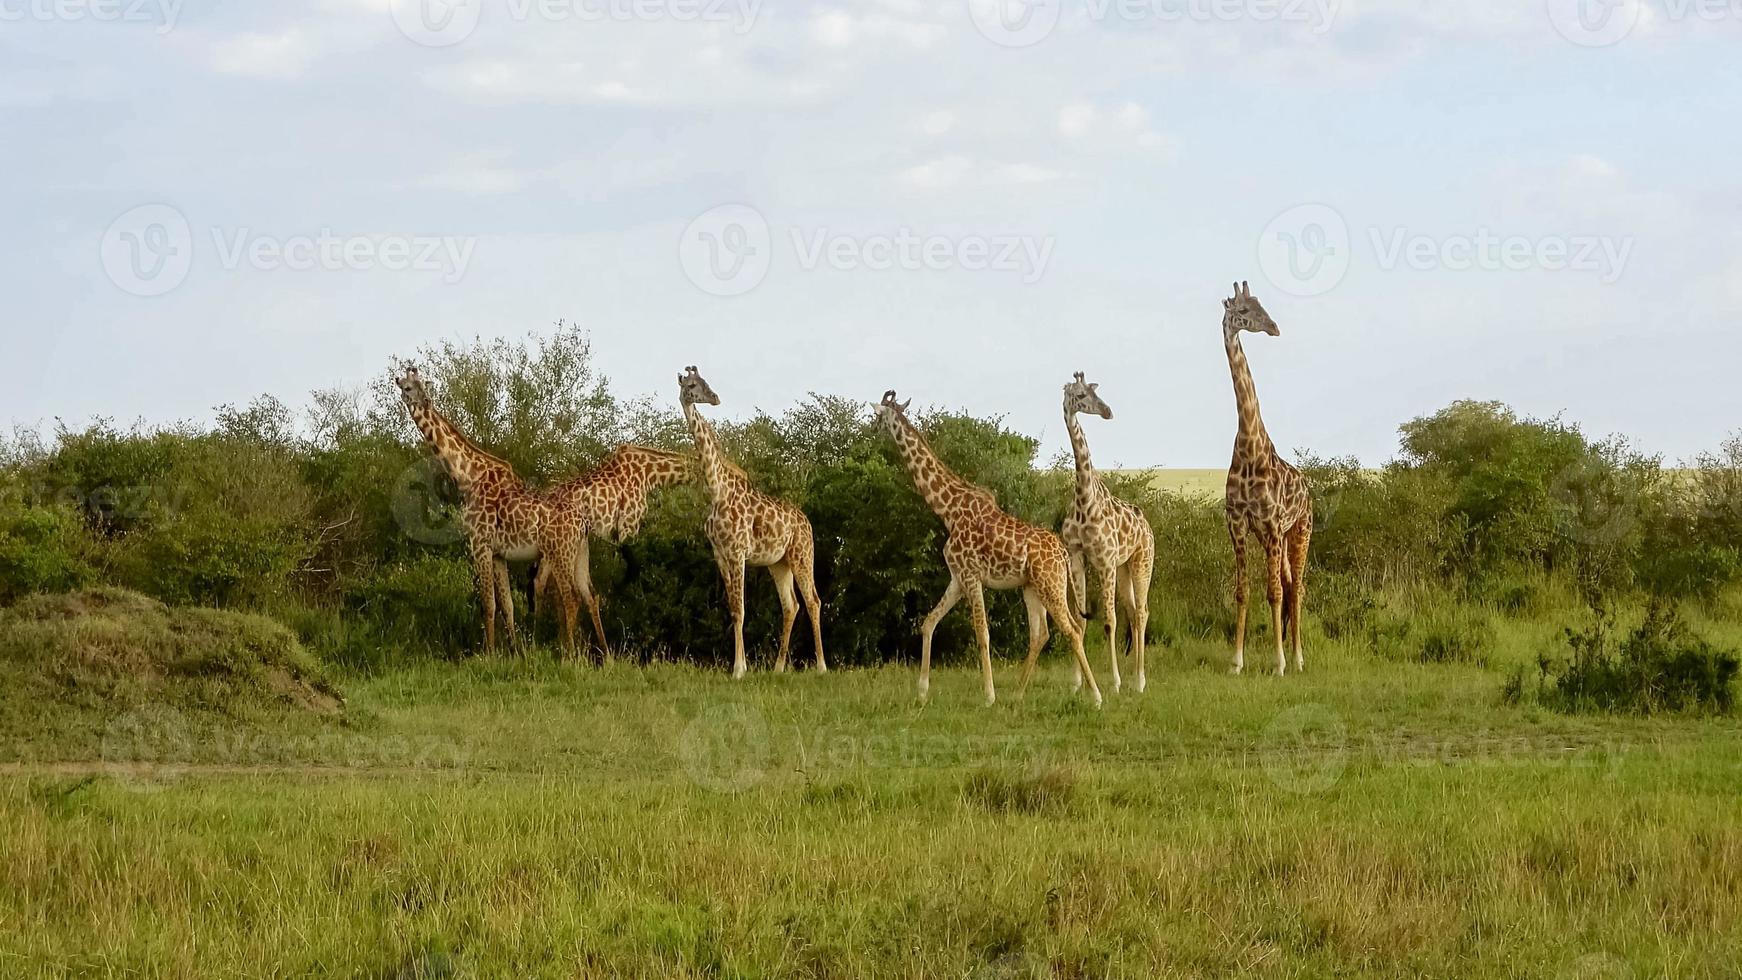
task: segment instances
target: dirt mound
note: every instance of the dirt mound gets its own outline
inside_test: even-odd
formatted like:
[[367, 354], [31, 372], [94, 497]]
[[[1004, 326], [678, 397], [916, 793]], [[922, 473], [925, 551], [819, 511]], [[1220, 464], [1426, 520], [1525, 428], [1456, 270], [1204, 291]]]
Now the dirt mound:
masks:
[[17, 723], [37, 712], [85, 708], [104, 713], [144, 705], [163, 705], [240, 717], [271, 709], [337, 714], [344, 700], [322, 676], [318, 664], [287, 628], [266, 617], [211, 609], [170, 607], [148, 597], [122, 589], [101, 588], [60, 595], [31, 596], [0, 612], [0, 681], [8, 723]]

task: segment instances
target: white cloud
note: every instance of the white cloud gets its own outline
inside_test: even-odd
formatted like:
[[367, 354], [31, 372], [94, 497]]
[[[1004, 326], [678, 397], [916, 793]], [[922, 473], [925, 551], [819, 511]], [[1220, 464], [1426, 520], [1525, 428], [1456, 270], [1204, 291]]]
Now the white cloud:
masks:
[[899, 175], [900, 182], [909, 187], [925, 190], [949, 189], [956, 186], [972, 167], [969, 159], [961, 155], [950, 155], [908, 168]]
[[955, 114], [947, 110], [938, 110], [926, 114], [920, 122], [920, 128], [923, 133], [932, 136], [939, 136], [949, 132], [955, 124]]
[[263, 78], [291, 79], [302, 75], [314, 57], [314, 46], [307, 35], [298, 28], [275, 34], [245, 33], [222, 39], [213, 44], [210, 56], [211, 68], [221, 73]]

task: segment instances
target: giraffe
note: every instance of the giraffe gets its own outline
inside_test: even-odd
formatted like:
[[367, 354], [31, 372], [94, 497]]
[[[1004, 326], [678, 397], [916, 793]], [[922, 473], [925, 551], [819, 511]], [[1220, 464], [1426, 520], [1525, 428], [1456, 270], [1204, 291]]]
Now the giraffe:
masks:
[[1238, 428], [1226, 489], [1226, 522], [1234, 550], [1236, 621], [1233, 673], [1242, 671], [1247, 608], [1246, 551], [1248, 534], [1256, 534], [1265, 551], [1268, 596], [1276, 642], [1278, 676], [1286, 673], [1285, 632], [1291, 630], [1295, 671], [1304, 671], [1300, 627], [1306, 565], [1313, 524], [1312, 503], [1307, 483], [1298, 471], [1279, 456], [1263, 425], [1255, 389], [1239, 337], [1241, 331], [1280, 336], [1278, 326], [1243, 282], [1234, 286], [1234, 297], [1224, 300], [1223, 334], [1238, 408]]
[[1076, 416], [1089, 413], [1111, 421], [1114, 413], [1100, 397], [1095, 383], [1086, 383], [1084, 373], [1076, 371], [1073, 381], [1064, 387], [1063, 411], [1075, 458], [1075, 487], [1072, 512], [1064, 522], [1060, 533], [1070, 557], [1071, 583], [1076, 599], [1076, 608], [1086, 617], [1088, 606], [1085, 565], [1093, 568], [1098, 579], [1101, 607], [1107, 636], [1113, 691], [1122, 689], [1117, 646], [1117, 606], [1123, 608], [1128, 618], [1130, 649], [1134, 656], [1136, 692], [1142, 693], [1146, 686], [1145, 656], [1148, 594], [1155, 555], [1155, 534], [1147, 520], [1135, 506], [1112, 495], [1093, 467], [1087, 442]]
[[[415, 365], [405, 364], [395, 380], [413, 423], [460, 492], [462, 521], [483, 605], [485, 653], [494, 653], [496, 612], [500, 604], [511, 643], [515, 633], [513, 601], [506, 561], [540, 558], [541, 542], [549, 515], [543, 496], [527, 488], [509, 463], [482, 450], [435, 408]], [[559, 582], [568, 583], [567, 576], [559, 576]]]
[[818, 673], [827, 673], [821, 630], [821, 602], [814, 585], [814, 545], [810, 521], [797, 506], [755, 490], [746, 474], [726, 457], [711, 425], [697, 410], [699, 404], [718, 406], [721, 400], [693, 365], [678, 376], [681, 407], [696, 447], [711, 506], [705, 527], [724, 581], [733, 625], [734, 655], [733, 678], [742, 678], [747, 670], [743, 631], [745, 574], [747, 564], [769, 568], [782, 605], [782, 634], [775, 671], [787, 670], [790, 639], [798, 609], [797, 593], [802, 596], [813, 634]]
[[1083, 651], [1082, 630], [1068, 608], [1069, 557], [1060, 538], [1050, 532], [1017, 519], [1001, 511], [993, 494], [953, 473], [935, 454], [906, 415], [907, 403], [897, 402], [894, 390], [884, 394], [877, 410], [878, 421], [893, 440], [920, 494], [945, 525], [944, 559], [952, 578], [941, 600], [922, 622], [919, 697], [927, 699], [933, 634], [938, 623], [963, 597], [968, 600], [977, 634], [986, 704], [995, 703], [988, 623], [983, 590], [987, 586], [998, 589], [1021, 588], [1029, 620], [1029, 649], [1019, 690], [1025, 692], [1048, 636], [1048, 614], [1070, 641], [1079, 675], [1087, 678], [1094, 704], [1099, 708], [1103, 698]]
[[[552, 517], [546, 529], [546, 550], [571, 556], [573, 566], [569, 576], [575, 591], [588, 608], [602, 660], [610, 655], [590, 574], [589, 536], [620, 544], [636, 534], [647, 510], [649, 494], [656, 488], [690, 479], [693, 461], [681, 454], [630, 444], [618, 446], [596, 469], [545, 490], [543, 497]], [[535, 600], [542, 596], [552, 576], [550, 563], [542, 561], [532, 587]], [[573, 648], [574, 613], [564, 611], [565, 646]]]

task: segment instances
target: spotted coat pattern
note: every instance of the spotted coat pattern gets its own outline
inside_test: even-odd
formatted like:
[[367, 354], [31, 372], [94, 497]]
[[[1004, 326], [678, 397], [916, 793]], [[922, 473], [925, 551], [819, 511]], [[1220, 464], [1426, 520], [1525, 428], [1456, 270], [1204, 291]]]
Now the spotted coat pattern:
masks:
[[1236, 620], [1234, 672], [1242, 671], [1247, 607], [1246, 556], [1248, 537], [1257, 536], [1265, 554], [1267, 597], [1271, 607], [1279, 676], [1286, 672], [1285, 640], [1291, 640], [1296, 671], [1305, 669], [1300, 636], [1300, 618], [1304, 595], [1304, 577], [1313, 525], [1312, 500], [1305, 478], [1279, 455], [1265, 429], [1240, 334], [1250, 332], [1279, 336], [1279, 327], [1250, 292], [1248, 283], [1235, 285], [1234, 296], [1224, 301], [1223, 334], [1232, 376], [1238, 412], [1238, 429], [1226, 487], [1226, 519], [1234, 553]]
[[1113, 410], [1100, 398], [1097, 385], [1086, 382], [1080, 371], [1064, 389], [1063, 412], [1075, 459], [1075, 484], [1072, 509], [1061, 526], [1061, 535], [1070, 557], [1073, 606], [1083, 617], [1088, 615], [1087, 568], [1095, 572], [1107, 640], [1113, 688], [1116, 693], [1122, 685], [1118, 654], [1118, 609], [1124, 610], [1134, 662], [1136, 691], [1141, 692], [1146, 688], [1145, 648], [1149, 590], [1155, 555], [1154, 530], [1137, 507], [1114, 496], [1096, 472], [1078, 416], [1085, 413], [1111, 420]]
[[725, 584], [734, 637], [734, 678], [742, 678], [747, 670], [743, 631], [746, 566], [767, 567], [773, 577], [782, 608], [782, 636], [774, 670], [787, 670], [790, 641], [801, 595], [812, 628], [818, 673], [827, 672], [821, 629], [821, 604], [814, 582], [814, 540], [809, 520], [798, 507], [755, 489], [746, 474], [727, 458], [710, 423], [697, 411], [697, 404], [719, 405], [719, 398], [692, 365], [678, 376], [680, 402], [695, 445], [711, 505], [705, 527]]
[[[610, 652], [600, 617], [600, 604], [590, 578], [589, 536], [620, 543], [636, 535], [645, 516], [651, 492], [659, 487], [691, 479], [694, 471], [693, 460], [680, 454], [631, 444], [619, 446], [601, 464], [585, 474], [550, 488], [542, 493], [549, 516], [543, 553], [564, 557], [573, 564], [568, 578], [579, 598], [587, 606], [602, 658]], [[541, 598], [554, 579], [552, 558], [541, 563], [533, 588], [535, 598]], [[566, 606], [560, 607], [565, 646], [573, 646], [575, 612]], [[559, 583], [559, 600], [566, 604], [574, 598], [563, 594]]]
[[551, 516], [544, 496], [528, 488], [507, 462], [482, 450], [436, 409], [415, 367], [406, 365], [396, 381], [409, 414], [429, 448], [458, 487], [461, 500], [461, 519], [484, 609], [485, 653], [494, 652], [496, 611], [502, 609], [507, 633], [511, 641], [515, 631], [513, 602], [506, 561], [540, 558]]
[[938, 458], [906, 415], [906, 407], [890, 390], [878, 406], [878, 422], [892, 438], [920, 494], [945, 525], [944, 559], [952, 577], [943, 597], [922, 623], [920, 697], [928, 696], [932, 640], [937, 623], [964, 597], [973, 615], [980, 653], [986, 703], [995, 702], [988, 623], [983, 588], [1022, 589], [1028, 616], [1030, 640], [1020, 686], [1026, 689], [1048, 636], [1048, 615], [1069, 638], [1078, 670], [1087, 681], [1095, 705], [1101, 704], [1102, 696], [1084, 655], [1081, 630], [1067, 603], [1069, 557], [1058, 535], [1014, 518], [1000, 509], [993, 493], [956, 475]]

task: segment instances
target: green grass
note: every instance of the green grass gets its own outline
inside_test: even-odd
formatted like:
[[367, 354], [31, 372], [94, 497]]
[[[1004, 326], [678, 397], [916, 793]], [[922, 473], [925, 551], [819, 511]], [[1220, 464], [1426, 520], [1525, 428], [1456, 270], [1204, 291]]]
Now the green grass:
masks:
[[1225, 492], [1227, 469], [1192, 469], [1154, 468], [1146, 470], [1122, 470], [1116, 471], [1127, 475], [1146, 473], [1150, 475], [1152, 485], [1159, 490], [1179, 493], [1195, 497], [1211, 497], [1219, 499]]
[[1735, 721], [1562, 715], [1500, 702], [1501, 666], [1533, 657], [1547, 626], [1502, 623], [1489, 666], [1387, 662], [1345, 645], [1316, 641], [1304, 677], [1227, 676], [1220, 642], [1152, 650], [1149, 693], [1114, 696], [1099, 713], [1072, 695], [1058, 650], [1026, 699], [1016, 699], [1014, 651], [1002, 652], [997, 706], [980, 707], [976, 675], [959, 668], [935, 672], [931, 704], [917, 705], [911, 668], [730, 679], [679, 665], [581, 667], [533, 657], [430, 665], [347, 682], [345, 716], [288, 715], [278, 727], [188, 739], [172, 719], [135, 737], [125, 758], [106, 758], [104, 744], [10, 731], [0, 800], [0, 975], [224, 975], [768, 977], [1529, 976], [1729, 976], [1742, 958], [1742, 731]]

